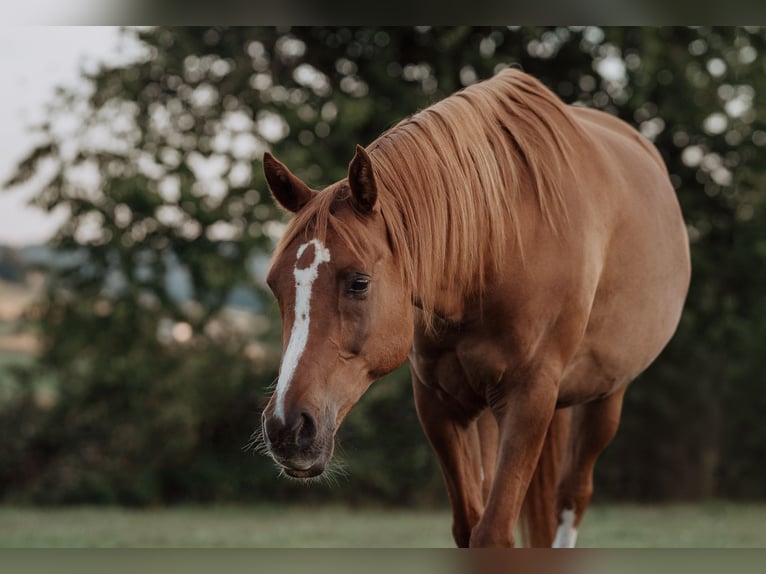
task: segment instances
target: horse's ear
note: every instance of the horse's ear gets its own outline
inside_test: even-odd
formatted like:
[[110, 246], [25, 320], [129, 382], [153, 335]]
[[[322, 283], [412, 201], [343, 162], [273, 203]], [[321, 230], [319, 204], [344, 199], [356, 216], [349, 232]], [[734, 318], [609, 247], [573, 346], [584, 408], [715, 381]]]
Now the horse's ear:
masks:
[[348, 181], [354, 203], [358, 210], [362, 213], [369, 213], [374, 209], [377, 199], [377, 186], [370, 157], [362, 146], [357, 145], [355, 155], [349, 166], [348, 173]]
[[263, 158], [263, 167], [265, 176], [272, 194], [278, 203], [287, 210], [296, 214], [313, 196], [316, 192], [310, 188], [301, 180], [289, 171], [290, 170], [267, 151]]

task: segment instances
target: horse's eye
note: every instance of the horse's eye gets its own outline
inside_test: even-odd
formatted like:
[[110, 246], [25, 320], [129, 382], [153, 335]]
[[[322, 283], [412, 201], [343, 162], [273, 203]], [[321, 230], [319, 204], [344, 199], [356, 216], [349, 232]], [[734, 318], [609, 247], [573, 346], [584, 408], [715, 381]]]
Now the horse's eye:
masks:
[[349, 295], [356, 296], [361, 296], [366, 294], [369, 288], [370, 282], [370, 278], [366, 276], [362, 275], [354, 275], [350, 280], [347, 287], [347, 291]]

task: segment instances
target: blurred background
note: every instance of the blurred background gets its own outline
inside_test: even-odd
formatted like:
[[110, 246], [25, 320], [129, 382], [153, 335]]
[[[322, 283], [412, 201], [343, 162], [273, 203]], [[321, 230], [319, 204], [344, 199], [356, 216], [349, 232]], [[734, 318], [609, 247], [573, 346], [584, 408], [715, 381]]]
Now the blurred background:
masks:
[[509, 65], [519, 65], [567, 101], [601, 109], [624, 119], [655, 143], [665, 160], [687, 222], [693, 260], [693, 279], [683, 319], [669, 348], [628, 390], [620, 431], [597, 465], [595, 504], [694, 502], [728, 517], [722, 501], [756, 501], [766, 499], [766, 353], [766, 31], [756, 28], [451, 27], [365, 28], [0, 28], [7, 88], [1, 101], [0, 170], [5, 189], [0, 195], [0, 498], [7, 508], [94, 505], [155, 508], [179, 505], [350, 505], [355, 508], [404, 508], [437, 512], [449, 544], [447, 501], [439, 468], [417, 423], [406, 366], [372, 386], [338, 433], [347, 476], [309, 488], [280, 478], [270, 461], [248, 447], [277, 371], [280, 349], [278, 309], [264, 284], [264, 271], [287, 218], [271, 201], [261, 170], [262, 153], [269, 150], [314, 188], [344, 177], [356, 143], [366, 145], [396, 121]]

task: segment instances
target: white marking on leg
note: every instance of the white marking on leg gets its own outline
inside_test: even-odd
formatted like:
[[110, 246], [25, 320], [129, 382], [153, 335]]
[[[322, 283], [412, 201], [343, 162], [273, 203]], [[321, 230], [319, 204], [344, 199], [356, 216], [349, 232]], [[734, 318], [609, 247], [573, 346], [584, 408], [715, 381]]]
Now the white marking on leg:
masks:
[[561, 522], [558, 528], [552, 548], [575, 548], [577, 537], [577, 530], [574, 526], [575, 518], [575, 510], [564, 510], [561, 514]]
[[[276, 391], [276, 401], [274, 413], [280, 421], [285, 422], [284, 413], [284, 402], [286, 393], [306, 345], [308, 339], [310, 320], [310, 305], [312, 286], [318, 275], [318, 268], [321, 263], [330, 261], [330, 251], [317, 239], [313, 239], [298, 248], [294, 272], [295, 282], [295, 295], [294, 320], [289, 341], [283, 356]], [[309, 245], [314, 245], [314, 259], [308, 267], [301, 269], [297, 268], [297, 263]]]

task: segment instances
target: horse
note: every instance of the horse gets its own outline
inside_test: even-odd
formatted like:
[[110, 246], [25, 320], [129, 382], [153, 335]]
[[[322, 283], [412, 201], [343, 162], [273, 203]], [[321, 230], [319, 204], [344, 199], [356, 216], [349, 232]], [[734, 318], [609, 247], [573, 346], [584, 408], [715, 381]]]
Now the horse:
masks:
[[452, 510], [452, 533], [457, 546], [514, 546], [517, 525], [527, 545], [574, 547], [579, 524], [592, 496], [594, 463], [617, 431], [626, 387], [660, 354], [678, 326], [691, 274], [687, 232], [663, 159], [651, 143], [623, 121], [601, 111], [565, 104], [538, 80], [517, 69], [506, 69], [488, 80], [469, 86], [399, 122], [364, 148], [357, 145], [346, 178], [316, 192], [267, 151], [262, 158], [265, 177], [275, 201], [293, 215], [275, 251], [267, 278], [281, 311], [283, 352], [277, 384], [261, 418], [266, 448], [285, 474], [302, 480], [320, 476], [332, 458], [336, 430], [371, 383], [409, 359], [415, 407], [424, 432], [440, 463]]

